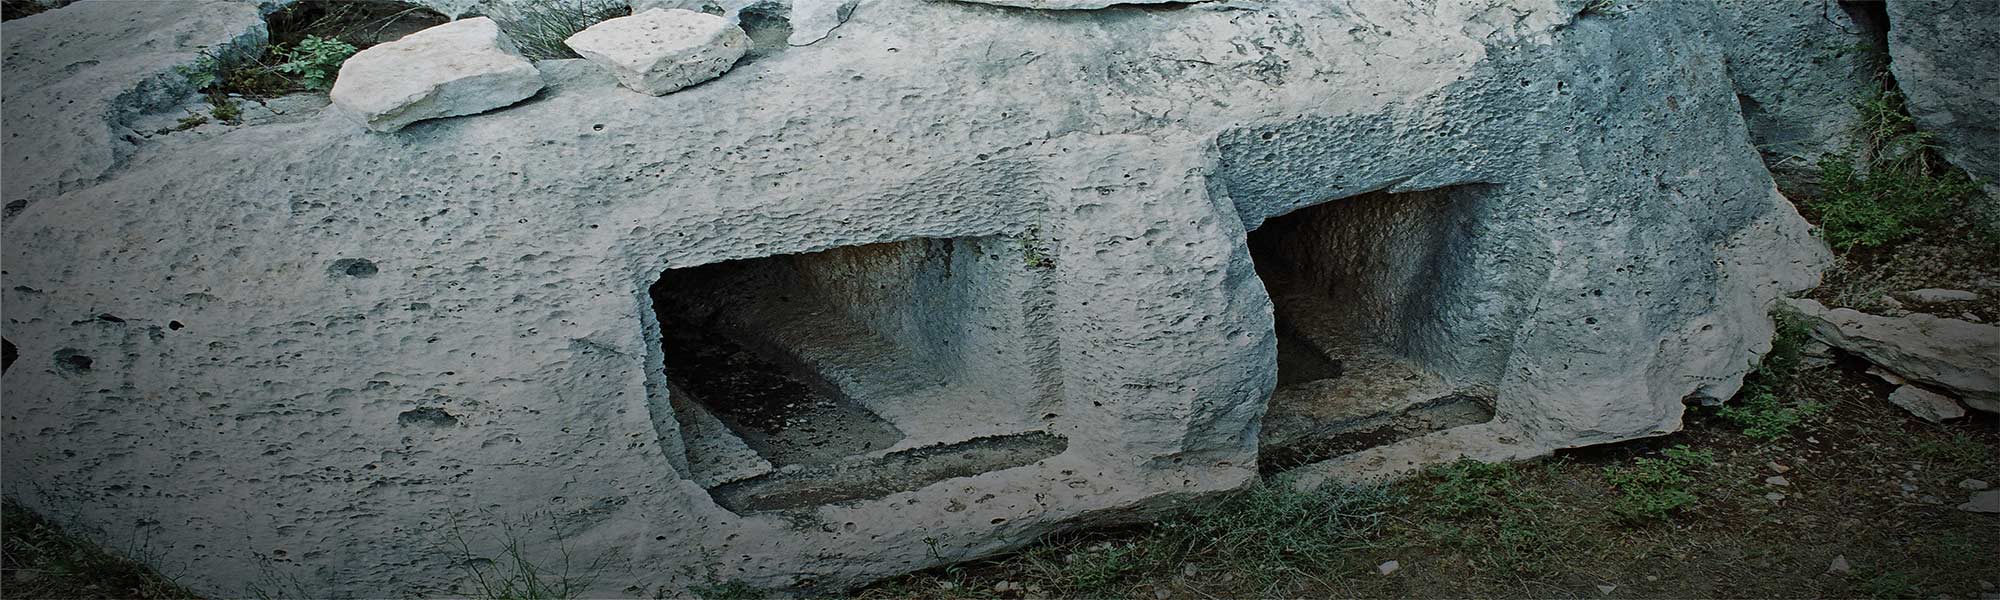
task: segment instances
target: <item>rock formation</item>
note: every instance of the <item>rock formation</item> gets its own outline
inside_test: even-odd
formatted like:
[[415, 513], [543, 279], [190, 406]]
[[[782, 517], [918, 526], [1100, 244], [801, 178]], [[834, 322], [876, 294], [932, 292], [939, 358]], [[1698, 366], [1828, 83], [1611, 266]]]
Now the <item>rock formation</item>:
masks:
[[[1918, 313], [1897, 317], [1873, 315], [1846, 308], [1830, 309], [1813, 300], [1789, 300], [1790, 305], [1812, 324], [1812, 338], [1860, 357], [1907, 380], [1922, 383], [1951, 393], [1971, 408], [2000, 413], [2000, 327]], [[1913, 409], [1919, 415], [1933, 411]]]
[[864, 2], [822, 40], [756, 58], [705, 84], [660, 97], [624, 92], [613, 76], [583, 59], [537, 63], [548, 89], [501, 111], [414, 123], [393, 136], [367, 133], [334, 110], [124, 147], [110, 134], [76, 141], [68, 157], [22, 156], [79, 127], [108, 128], [103, 108], [196, 56], [169, 46], [115, 77], [88, 74], [146, 47], [59, 46], [110, 25], [75, 16], [136, 3], [89, 2], [4, 24], [8, 55], [74, 57], [7, 73], [8, 186], [39, 198], [5, 224], [4, 335], [20, 356], [5, 373], [4, 459], [11, 490], [25, 504], [100, 540], [145, 535], [199, 590], [227, 596], [273, 579], [350, 596], [440, 595], [463, 574], [452, 539], [490, 556], [510, 541], [532, 560], [594, 564], [591, 596], [677, 594], [705, 581], [822, 590], [1017, 547], [1058, 529], [1137, 518], [1179, 499], [1242, 486], [1264, 466], [1290, 468], [1306, 482], [1387, 475], [1458, 457], [1512, 459], [1677, 430], [1687, 400], [1730, 397], [1771, 337], [1772, 300], [1813, 283], [1826, 253], [1774, 187], [1745, 128], [1710, 4], [1646, 2], [1607, 12], [1579, 2], [1323, 2], [1276, 0], [1045, 12], [950, 2]]
[[1985, 183], [1991, 202], [1988, 217], [2000, 225], [2000, 170], [2000, 75], [1992, 67], [2000, 57], [2000, 13], [1989, 3], [1945, 2], [1926, 0], [1889, 0], [1886, 5], [1889, 21], [1888, 49], [1895, 78], [1907, 101], [1908, 110], [1922, 129], [1938, 133], [1943, 157]]

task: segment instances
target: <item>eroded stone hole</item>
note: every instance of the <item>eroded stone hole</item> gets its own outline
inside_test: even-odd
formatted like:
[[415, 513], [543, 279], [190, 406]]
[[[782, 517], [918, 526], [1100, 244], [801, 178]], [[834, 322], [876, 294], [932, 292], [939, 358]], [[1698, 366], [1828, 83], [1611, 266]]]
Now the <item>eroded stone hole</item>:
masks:
[[1046, 382], [1060, 380], [1045, 369], [1054, 346], [1031, 327], [1044, 271], [1030, 268], [1017, 240], [990, 237], [910, 240], [667, 270], [650, 290], [661, 342], [666, 402], [654, 401], [655, 419], [670, 418], [684, 441], [689, 475], [731, 511], [777, 510], [859, 499], [919, 488], [941, 480], [1028, 464], [1063, 451], [1066, 441], [1039, 431], [1056, 398]]
[[1258, 273], [1273, 301], [1277, 339], [1277, 385], [1263, 424], [1260, 447], [1267, 470], [1296, 466], [1447, 428], [1486, 421], [1492, 417], [1488, 402], [1457, 387], [1422, 363], [1438, 311], [1433, 305], [1450, 269], [1442, 262], [1460, 236], [1466, 208], [1479, 195], [1474, 187], [1396, 194], [1379, 192], [1331, 201], [1270, 219], [1250, 234], [1249, 245]]

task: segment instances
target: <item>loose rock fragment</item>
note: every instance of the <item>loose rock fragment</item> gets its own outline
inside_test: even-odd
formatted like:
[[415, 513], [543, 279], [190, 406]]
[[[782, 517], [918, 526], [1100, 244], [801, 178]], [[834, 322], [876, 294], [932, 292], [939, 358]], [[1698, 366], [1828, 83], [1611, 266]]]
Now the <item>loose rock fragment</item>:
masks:
[[1966, 503], [1960, 504], [1957, 508], [1962, 511], [1980, 513], [2000, 513], [2000, 490], [1990, 490], [1974, 494]]
[[731, 68], [750, 48], [750, 39], [740, 27], [721, 17], [682, 9], [654, 9], [636, 15], [605, 20], [568, 38], [564, 43], [590, 61], [612, 72], [624, 87], [644, 93], [659, 96], [717, 77]]
[[1948, 397], [1911, 385], [1904, 385], [1891, 392], [1888, 400], [1925, 421], [1936, 423], [1965, 416], [1965, 410], [1955, 401]]
[[480, 17], [440, 25], [359, 52], [345, 62], [329, 95], [332, 103], [374, 131], [393, 132], [415, 122], [428, 119], [476, 114], [511, 105], [538, 93], [545, 84], [536, 66], [521, 56], [512, 41], [489, 18]]

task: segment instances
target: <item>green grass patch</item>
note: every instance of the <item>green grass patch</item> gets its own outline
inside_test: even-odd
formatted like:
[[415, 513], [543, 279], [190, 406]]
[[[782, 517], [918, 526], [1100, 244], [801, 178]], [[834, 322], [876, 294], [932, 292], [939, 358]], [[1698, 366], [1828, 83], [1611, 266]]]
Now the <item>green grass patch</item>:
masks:
[[1788, 401], [1784, 398], [1797, 395], [1799, 374], [1803, 367], [1803, 348], [1809, 341], [1810, 326], [1801, 315], [1787, 308], [1772, 312], [1775, 328], [1771, 349], [1746, 378], [1738, 398], [1717, 412], [1718, 416], [1739, 428], [1747, 437], [1764, 442], [1774, 441], [1789, 435], [1807, 419], [1826, 412], [1823, 405], [1808, 400]]
[[1705, 450], [1693, 450], [1684, 444], [1662, 450], [1660, 458], [1643, 457], [1635, 459], [1630, 466], [1606, 466], [1605, 478], [1621, 495], [1611, 506], [1613, 513], [1636, 522], [1665, 520], [1676, 513], [1697, 506], [1700, 497], [1692, 490], [1696, 479], [1693, 472], [1714, 464], [1714, 454]]
[[1824, 155], [1818, 163], [1820, 195], [1804, 205], [1817, 218], [1827, 243], [1839, 251], [1889, 247], [1941, 222], [1966, 204], [1966, 199], [1979, 188], [1969, 176], [1940, 160], [1932, 133], [1917, 129], [1900, 93], [1884, 85], [1877, 93], [1857, 103], [1860, 117], [1856, 127], [1860, 145], [1846, 153]]

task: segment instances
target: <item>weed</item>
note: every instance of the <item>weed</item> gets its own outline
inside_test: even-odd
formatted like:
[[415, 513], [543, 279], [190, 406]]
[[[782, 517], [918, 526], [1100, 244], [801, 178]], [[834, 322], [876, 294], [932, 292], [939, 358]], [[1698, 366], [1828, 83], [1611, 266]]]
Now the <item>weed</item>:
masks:
[[1516, 465], [1484, 463], [1462, 458], [1456, 462], [1430, 467], [1411, 494], [1425, 515], [1416, 525], [1423, 536], [1445, 547], [1457, 549], [1467, 560], [1506, 572], [1532, 573], [1547, 567], [1545, 559], [1559, 552], [1567, 542], [1547, 519], [1552, 507], [1546, 500], [1526, 492], [1521, 470]]
[[1770, 350], [1746, 378], [1741, 394], [1735, 402], [1721, 408], [1717, 414], [1723, 419], [1741, 428], [1745, 435], [1759, 441], [1774, 441], [1787, 435], [1806, 419], [1824, 412], [1824, 406], [1810, 401], [1787, 403], [1781, 397], [1793, 394], [1797, 388], [1797, 379], [1803, 363], [1803, 348], [1809, 340], [1810, 324], [1800, 315], [1789, 309], [1781, 309], [1771, 313], [1776, 327]]
[[1024, 262], [1027, 267], [1035, 269], [1053, 269], [1056, 265], [1055, 259], [1050, 255], [1045, 243], [1040, 237], [1039, 227], [1030, 227], [1019, 239]]
[[1347, 551], [1363, 545], [1365, 537], [1378, 528], [1382, 514], [1394, 499], [1385, 487], [1329, 485], [1310, 491], [1297, 489], [1290, 478], [1281, 477], [1232, 493], [1220, 502], [1198, 505], [1160, 526], [1177, 563], [1199, 559], [1220, 561], [1267, 583], [1286, 575], [1324, 569]]
[[532, 60], [579, 58], [577, 54], [564, 43], [566, 39], [601, 21], [630, 14], [630, 8], [623, 2], [607, 2], [603, 0], [550, 0], [540, 3], [524, 3], [505, 14], [494, 16], [496, 23], [514, 42], [523, 55]]
[[0, 573], [4, 573], [6, 597], [36, 598], [109, 597], [144, 598], [199, 598], [195, 594], [140, 562], [111, 553], [85, 540], [72, 536], [54, 524], [10, 500], [4, 502], [5, 537], [0, 550]]
[[1440, 517], [1458, 517], [1497, 514], [1515, 508], [1519, 500], [1516, 471], [1509, 465], [1484, 463], [1468, 459], [1461, 459], [1454, 462], [1430, 468], [1427, 474], [1436, 480], [1423, 494], [1424, 509]]
[[155, 134], [164, 134], [188, 130], [207, 123], [209, 119], [208, 115], [194, 114], [190, 114], [177, 121], [176, 125], [159, 129]]
[[[558, 565], [542, 565], [530, 560], [523, 538], [513, 524], [504, 524], [501, 531], [503, 547], [497, 556], [487, 557], [475, 552], [454, 518], [449, 549], [465, 571], [465, 578], [473, 587], [470, 596], [486, 600], [570, 600], [578, 598], [589, 586], [607, 557], [602, 557], [579, 570], [583, 575], [573, 575], [572, 556], [566, 542], [557, 540]], [[557, 529], [553, 515], [549, 515], [552, 529]]]
[[211, 108], [210, 114], [215, 120], [232, 124], [239, 123], [242, 115], [241, 108], [237, 105], [236, 100], [223, 94], [212, 93], [208, 95]]
[[1633, 521], [1663, 520], [1673, 513], [1695, 506], [1699, 499], [1690, 486], [1696, 479], [1688, 471], [1712, 465], [1714, 458], [1712, 452], [1691, 450], [1685, 445], [1677, 445], [1662, 451], [1663, 458], [1637, 458], [1631, 467], [1606, 466], [1605, 477], [1622, 495], [1610, 507], [1614, 513]]
[[277, 72], [298, 76], [302, 85], [309, 90], [325, 90], [331, 87], [341, 65], [345, 60], [357, 52], [356, 47], [344, 41], [316, 36], [307, 36], [296, 47], [276, 49], [276, 54], [285, 61], [273, 67]]
[[1789, 435], [1793, 427], [1800, 425], [1805, 419], [1821, 414], [1825, 411], [1825, 406], [1816, 402], [1804, 401], [1787, 404], [1771, 392], [1758, 392], [1739, 399], [1735, 403], [1722, 407], [1717, 415], [1741, 428], [1744, 435], [1752, 439], [1765, 442], [1775, 441]]

